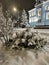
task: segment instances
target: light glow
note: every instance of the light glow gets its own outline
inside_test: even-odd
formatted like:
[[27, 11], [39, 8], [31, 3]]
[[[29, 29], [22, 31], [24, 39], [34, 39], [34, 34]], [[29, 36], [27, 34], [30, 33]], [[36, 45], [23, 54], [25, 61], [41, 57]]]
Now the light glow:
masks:
[[13, 7], [13, 12], [17, 12], [17, 8], [15, 7]]

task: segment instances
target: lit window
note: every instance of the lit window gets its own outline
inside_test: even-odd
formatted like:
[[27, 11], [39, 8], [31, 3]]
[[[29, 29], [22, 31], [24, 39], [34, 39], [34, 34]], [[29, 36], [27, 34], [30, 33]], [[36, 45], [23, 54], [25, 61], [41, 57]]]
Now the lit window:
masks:
[[49, 5], [46, 5], [46, 10], [49, 10]]
[[49, 19], [49, 12], [47, 12], [46, 15], [46, 19]]
[[30, 18], [31, 17], [31, 13], [29, 13]]
[[36, 15], [36, 11], [32, 11], [32, 16], [35, 16]]
[[37, 12], [38, 16], [41, 16], [41, 8], [37, 9]]
[[38, 18], [36, 17], [32, 17], [32, 22], [37, 22], [38, 20]]
[[32, 16], [34, 16], [34, 12], [32, 12]]
[[38, 14], [38, 16], [41, 16], [41, 11], [39, 11]]
[[29, 19], [29, 23], [31, 23], [32, 22], [30, 17]]

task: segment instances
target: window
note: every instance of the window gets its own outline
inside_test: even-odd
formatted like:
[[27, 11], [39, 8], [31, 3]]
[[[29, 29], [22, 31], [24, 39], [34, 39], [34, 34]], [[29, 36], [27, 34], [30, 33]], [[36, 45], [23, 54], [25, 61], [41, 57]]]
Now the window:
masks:
[[46, 8], [44, 9], [49, 10], [49, 5], [46, 5]]
[[35, 16], [36, 17], [32, 17], [32, 22], [37, 22], [38, 20], [39, 19]]
[[32, 12], [32, 16], [34, 16], [34, 12]]
[[41, 17], [41, 8], [40, 8], [38, 9], [37, 10], [37, 15]]
[[32, 16], [30, 11], [29, 16], [30, 18]]
[[29, 23], [33, 22], [32, 21], [30, 17], [29, 19]]
[[46, 14], [46, 18], [48, 21], [49, 17], [49, 12], [47, 12]]
[[36, 15], [36, 11], [32, 11], [32, 16], [35, 16]]

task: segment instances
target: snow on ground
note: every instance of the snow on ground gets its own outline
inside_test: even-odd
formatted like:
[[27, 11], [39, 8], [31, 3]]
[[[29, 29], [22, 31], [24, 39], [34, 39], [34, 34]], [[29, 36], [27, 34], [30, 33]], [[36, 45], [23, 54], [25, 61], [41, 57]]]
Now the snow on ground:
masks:
[[[8, 50], [4, 51], [6, 50], [0, 52], [0, 65], [49, 65], [49, 51], [47, 52], [46, 53], [47, 49], [47, 46], [45, 50], [43, 48], [41, 52], [38, 52], [38, 57], [36, 57], [35, 52], [34, 54], [32, 50], [28, 50], [18, 51], [6, 51]], [[49, 50], [49, 49], [48, 48], [48, 50]]]
[[[0, 50], [0, 65], [49, 65], [49, 45], [45, 46], [43, 49], [41, 49], [41, 51], [38, 52], [38, 54], [36, 54], [33, 52], [33, 50], [18, 50], [16, 51], [16, 50], [14, 51], [14, 50], [5, 49], [2, 46]], [[45, 36], [46, 37], [49, 36], [47, 34], [45, 35], [45, 33], [42, 34], [42, 36]], [[34, 31], [35, 32], [34, 29], [31, 29], [31, 31]], [[41, 30], [40, 30], [41, 31]], [[48, 31], [48, 30], [47, 31]], [[38, 31], [39, 32], [39, 31]], [[48, 33], [49, 34], [49, 33]], [[0, 45], [1, 46], [1, 45]]]
[[49, 29], [34, 29], [37, 31], [40, 33], [41, 33], [42, 36], [46, 38], [47, 38], [48, 42], [49, 40]]

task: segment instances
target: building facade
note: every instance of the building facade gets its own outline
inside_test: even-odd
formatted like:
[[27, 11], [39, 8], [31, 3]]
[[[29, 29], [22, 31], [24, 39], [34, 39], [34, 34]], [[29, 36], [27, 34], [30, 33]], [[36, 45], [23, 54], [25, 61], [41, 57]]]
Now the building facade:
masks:
[[29, 22], [30, 26], [35, 27], [33, 26], [44, 25], [49, 25], [49, 1], [44, 1], [40, 4], [37, 5], [37, 7], [36, 5], [34, 9], [28, 11], [29, 15]]

